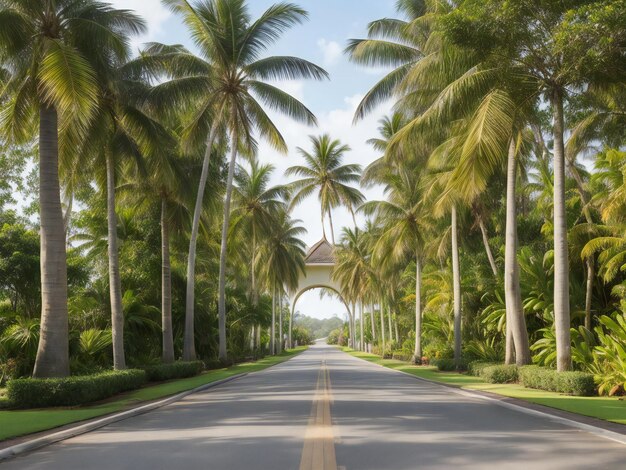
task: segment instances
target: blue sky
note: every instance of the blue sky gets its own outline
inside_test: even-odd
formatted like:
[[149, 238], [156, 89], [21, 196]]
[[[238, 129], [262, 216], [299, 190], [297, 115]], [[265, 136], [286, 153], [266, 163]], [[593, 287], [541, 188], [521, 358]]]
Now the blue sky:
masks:
[[[285, 183], [284, 170], [289, 166], [301, 163], [295, 147], [308, 148], [308, 135], [327, 132], [353, 149], [346, 157], [346, 162], [366, 165], [379, 156], [366, 144], [366, 140], [377, 135], [378, 119], [389, 112], [389, 105], [383, 105], [355, 127], [352, 123], [355, 108], [367, 90], [384, 75], [385, 70], [370, 70], [351, 64], [343, 53], [348, 39], [365, 37], [368, 22], [379, 18], [395, 16], [394, 0], [303, 0], [294, 2], [309, 11], [309, 21], [291, 30], [266, 53], [270, 55], [296, 55], [323, 66], [331, 75], [330, 81], [321, 82], [301, 81], [277, 83], [281, 88], [302, 100], [318, 116], [319, 128], [310, 128], [291, 122], [283, 117], [272, 115], [289, 145], [288, 156], [279, 155], [267, 145], [260, 144], [259, 160], [275, 165], [274, 183]], [[111, 0], [116, 7], [134, 9], [148, 21], [149, 30], [146, 35], [135, 40], [136, 47], [146, 41], [156, 41], [171, 44], [183, 44], [193, 50], [193, 45], [180, 19], [174, 16], [157, 0]], [[343, 315], [344, 309], [340, 302], [327, 297], [321, 300], [316, 290], [303, 295], [298, 302], [297, 310], [310, 316], [327, 317], [335, 313]], [[310, 246], [322, 237], [319, 205], [314, 197], [294, 210], [294, 217], [301, 219], [308, 232], [305, 241]], [[352, 226], [351, 218], [343, 209], [333, 213], [335, 233], [339, 234], [342, 226]], [[256, 17], [276, 1], [270, 0], [248, 0], [252, 16]], [[382, 197], [380, 190], [365, 191], [368, 200]]]

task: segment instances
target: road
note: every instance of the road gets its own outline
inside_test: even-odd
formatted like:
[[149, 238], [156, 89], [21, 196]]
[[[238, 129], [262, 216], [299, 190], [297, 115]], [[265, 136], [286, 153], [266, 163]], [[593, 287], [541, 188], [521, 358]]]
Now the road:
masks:
[[542, 417], [529, 415], [482, 399], [461, 395], [449, 389], [415, 379], [352, 357], [334, 348], [319, 344], [292, 360], [201, 393], [194, 394], [179, 402], [157, 410], [45, 448], [2, 464], [2, 469], [127, 469], [134, 470], [151, 469], [243, 469], [279, 470], [286, 469], [411, 469], [585, 469], [624, 468], [626, 446]]

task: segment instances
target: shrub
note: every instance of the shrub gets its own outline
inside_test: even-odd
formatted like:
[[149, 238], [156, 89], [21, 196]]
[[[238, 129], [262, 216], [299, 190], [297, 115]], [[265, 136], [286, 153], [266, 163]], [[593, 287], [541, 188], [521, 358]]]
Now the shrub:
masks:
[[413, 360], [413, 355], [409, 353], [407, 353], [403, 351], [395, 351], [397, 352], [393, 352], [392, 357], [394, 359], [407, 362]]
[[519, 379], [521, 384], [527, 387], [580, 396], [589, 396], [596, 394], [596, 386], [592, 374], [581, 372], [558, 372], [554, 370], [535, 366], [526, 366], [519, 369]]
[[139, 388], [146, 382], [146, 374], [144, 370], [131, 369], [120, 371], [112, 371], [86, 376], [76, 376], [64, 378], [42, 379], [27, 378], [11, 380], [7, 385], [7, 396], [14, 407], [27, 408], [62, 406], [72, 406], [101, 400], [119, 393]]
[[204, 369], [204, 363], [201, 361], [190, 361], [188, 362], [179, 361], [167, 364], [162, 364], [145, 367], [146, 377], [148, 381], [163, 381], [173, 379], [192, 377], [201, 373]]
[[473, 376], [480, 377], [483, 369], [489, 367], [498, 365], [500, 364], [496, 362], [478, 361], [473, 361], [468, 364], [467, 370], [468, 374]]
[[516, 382], [518, 379], [518, 368], [514, 365], [494, 365], [482, 368], [480, 375], [484, 380], [490, 383], [500, 384]]
[[452, 371], [456, 370], [456, 368], [455, 363], [453, 359], [443, 358], [439, 359], [435, 359], [431, 360], [431, 365], [435, 365], [439, 371]]
[[558, 392], [565, 393], [577, 396], [591, 396], [597, 394], [597, 388], [592, 374], [581, 372], [569, 371], [567, 372], [563, 372], [557, 373], [558, 377], [557, 384]]

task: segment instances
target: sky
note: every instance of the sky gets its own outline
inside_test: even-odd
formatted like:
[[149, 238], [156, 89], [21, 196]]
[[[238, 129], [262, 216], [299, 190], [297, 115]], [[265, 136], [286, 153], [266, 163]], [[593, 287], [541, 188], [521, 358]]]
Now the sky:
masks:
[[[258, 157], [261, 162], [273, 164], [276, 168], [272, 184], [288, 183], [283, 172], [290, 166], [303, 163], [296, 147], [310, 149], [308, 136], [326, 133], [350, 146], [351, 150], [345, 157], [345, 163], [358, 163], [364, 167], [380, 156], [365, 141], [378, 135], [379, 120], [390, 111], [390, 104], [383, 105], [357, 124], [353, 125], [354, 111], [365, 93], [387, 72], [383, 69], [367, 69], [350, 63], [343, 52], [349, 38], [365, 38], [368, 22], [385, 17], [395, 17], [395, 0], [292, 0], [309, 12], [309, 21], [292, 29], [267, 51], [267, 55], [293, 55], [309, 60], [325, 68], [331, 76], [329, 81], [320, 82], [306, 81], [293, 81], [277, 83], [279, 87], [295, 96], [314, 112], [319, 122], [318, 128], [303, 126], [281, 116], [269, 113], [285, 137], [289, 150], [288, 155], [280, 155], [267, 144], [261, 143]], [[158, 0], [109, 0], [117, 7], [135, 10], [149, 23], [146, 35], [134, 39], [133, 44], [136, 49], [149, 40], [169, 44], [182, 44], [195, 51], [194, 46], [179, 18], [170, 13]], [[336, 314], [343, 316], [345, 309], [340, 301], [326, 297], [320, 299], [319, 291], [315, 290], [302, 294], [296, 307], [298, 312], [318, 318], [326, 318]], [[315, 197], [311, 197], [293, 210], [293, 217], [301, 220], [308, 233], [303, 239], [309, 247], [322, 238], [319, 203]], [[343, 227], [353, 227], [353, 222], [347, 211], [337, 208], [332, 215], [337, 239]], [[277, 0], [248, 0], [251, 13], [255, 19]], [[363, 190], [368, 200], [382, 198], [381, 189]], [[362, 217], [357, 217], [357, 223], [363, 223]]]

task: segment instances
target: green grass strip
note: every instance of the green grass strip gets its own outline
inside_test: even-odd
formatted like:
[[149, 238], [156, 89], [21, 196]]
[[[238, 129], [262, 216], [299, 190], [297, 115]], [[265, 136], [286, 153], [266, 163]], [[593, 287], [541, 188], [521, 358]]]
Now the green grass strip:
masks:
[[344, 351], [356, 357], [396, 370], [408, 373], [418, 377], [464, 389], [485, 391], [538, 404], [565, 411], [626, 425], [626, 402], [615, 397], [576, 397], [540, 390], [526, 388], [517, 384], [493, 384], [487, 383], [480, 378], [454, 372], [440, 372], [434, 367], [413, 365], [402, 361], [390, 359], [383, 359], [375, 355], [343, 348]]
[[237, 364], [226, 369], [212, 370], [191, 378], [170, 381], [146, 387], [120, 395], [100, 404], [70, 408], [56, 408], [32, 410], [0, 410], [0, 441], [46, 430], [76, 422], [124, 410], [141, 405], [143, 402], [166, 397], [239, 374], [259, 371], [287, 360], [304, 351], [308, 347], [299, 347], [284, 352], [277, 356], [269, 356], [255, 362]]

